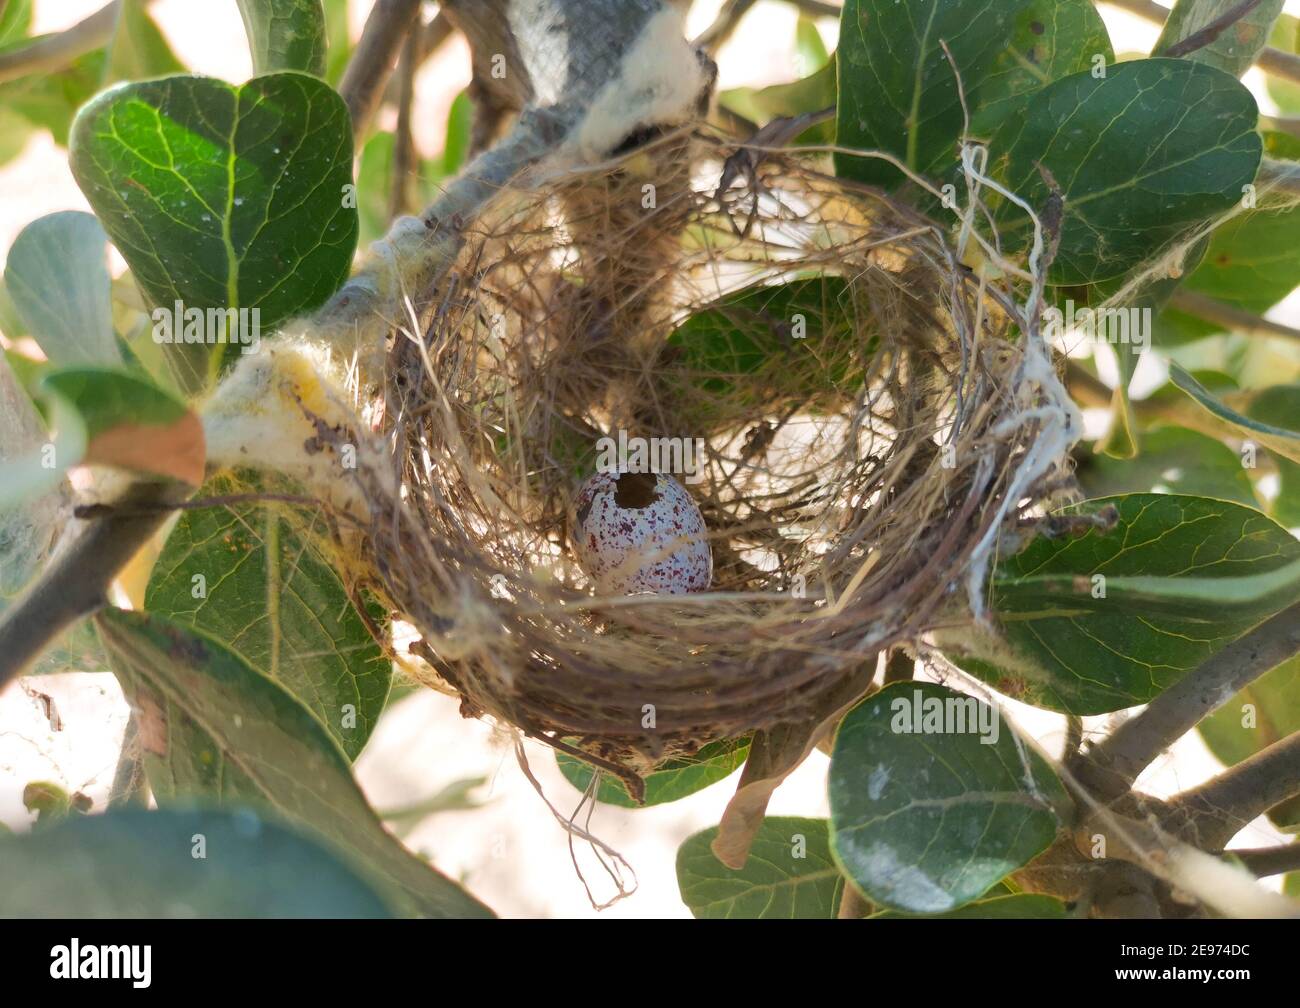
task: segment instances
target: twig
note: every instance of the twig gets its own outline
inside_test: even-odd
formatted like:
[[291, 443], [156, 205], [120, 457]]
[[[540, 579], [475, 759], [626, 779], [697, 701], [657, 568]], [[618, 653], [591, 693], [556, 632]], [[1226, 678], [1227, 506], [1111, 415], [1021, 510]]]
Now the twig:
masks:
[[37, 38], [26, 44], [0, 54], [0, 83], [30, 75], [60, 70], [81, 56], [105, 45], [110, 41], [118, 19], [120, 0], [113, 0], [102, 8], [71, 27], [59, 33]]
[[1244, 335], [1259, 336], [1277, 336], [1300, 341], [1300, 330], [1262, 317], [1227, 304], [1195, 291], [1181, 288], [1174, 292], [1169, 301], [1170, 307]]
[[1300, 732], [1296, 732], [1262, 750], [1202, 785], [1182, 793], [1169, 803], [1164, 819], [1171, 829], [1207, 850], [1221, 849], [1249, 822], [1281, 803], [1300, 794]]
[[415, 151], [411, 128], [411, 120], [414, 101], [414, 80], [418, 62], [419, 32], [414, 31], [407, 34], [399, 64], [398, 79], [398, 117], [394, 136], [388, 214], [389, 222], [407, 211], [409, 207], [410, 176], [415, 166]]
[[1239, 859], [1245, 867], [1258, 877], [1265, 877], [1300, 870], [1300, 841], [1271, 847], [1248, 849], [1238, 849], [1224, 852]]
[[[1106, 837], [1106, 858], [1127, 862], [1168, 883], [1183, 902], [1189, 896], [1225, 916], [1237, 918], [1293, 918], [1300, 914], [1300, 903], [1265, 889], [1248, 871], [1184, 842], [1153, 822], [1117, 815], [1106, 809], [1098, 809], [1074, 831], [1077, 849], [1086, 856], [1099, 832]], [[1160, 916], [1152, 906], [1142, 916]]]
[[61, 549], [41, 576], [0, 618], [0, 689], [19, 674], [68, 628], [107, 604], [109, 586], [120, 571], [161, 526], [170, 512], [166, 509], [151, 510], [137, 505], [168, 500], [181, 494], [179, 484], [148, 484], [132, 486], [125, 510], [74, 526], [71, 539]]
[[[1266, 46], [1257, 56], [1256, 63], [1260, 68], [1276, 76], [1300, 83], [1300, 56]], [[1158, 25], [1163, 25], [1168, 18], [1169, 9], [1149, 0], [1101, 0], [1107, 4], [1129, 12]]]
[[1261, 115], [1259, 121], [1260, 129], [1287, 133], [1293, 136], [1300, 137], [1300, 116], [1275, 116]]
[[421, 65], [437, 51], [454, 34], [454, 26], [442, 8], [418, 33], [418, 42], [417, 65]]
[[826, 2], [822, 0], [787, 0], [785, 1], [811, 17], [822, 17], [839, 18], [842, 13], [842, 5]]
[[1170, 46], [1162, 52], [1153, 54], [1174, 58], [1184, 56], [1196, 51], [1212, 43], [1228, 28], [1250, 13], [1259, 4], [1260, 0], [1243, 0], [1237, 6], [1227, 11], [1204, 27], [1196, 31]]
[[1124, 723], [1107, 738], [1083, 755], [1074, 771], [1081, 783], [1106, 802], [1127, 791], [1145, 767], [1202, 719], [1226, 703], [1244, 687], [1300, 650], [1300, 603], [1273, 616], [1205, 661], [1152, 701], [1141, 714]]
[[339, 89], [350, 111], [354, 136], [359, 138], [365, 134], [376, 110], [386, 82], [400, 51], [403, 41], [412, 30], [419, 12], [420, 0], [377, 0], [367, 19], [360, 39], [344, 73]]
[[726, 0], [715, 20], [693, 43], [711, 55], [715, 54], [735, 32], [743, 18], [758, 0]]

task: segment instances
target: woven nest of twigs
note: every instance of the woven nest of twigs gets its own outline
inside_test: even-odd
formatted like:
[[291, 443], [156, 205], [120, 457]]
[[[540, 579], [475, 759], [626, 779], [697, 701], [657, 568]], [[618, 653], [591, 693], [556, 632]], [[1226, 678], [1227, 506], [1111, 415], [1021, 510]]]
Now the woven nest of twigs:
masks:
[[[499, 199], [492, 215], [469, 226], [469, 240], [426, 315], [393, 342], [386, 364], [385, 430], [396, 446], [400, 493], [389, 479], [368, 482], [372, 519], [366, 544], [383, 597], [417, 629], [430, 682], [460, 694], [464, 714], [490, 717], [621, 774], [635, 794], [637, 777], [659, 761], [811, 714], [883, 648], [966, 617], [981, 588], [972, 580], [1004, 534], [1041, 502], [1050, 464], [1034, 461], [1041, 394], [1027, 372], [1021, 281], [983, 281], [957, 260], [951, 231], [874, 190], [845, 183], [805, 163], [773, 155], [718, 193], [726, 153], [698, 133], [677, 132], [598, 170], [566, 174]], [[630, 436], [703, 439], [702, 467], [689, 487], [707, 523], [715, 567], [710, 590], [686, 595], [599, 595], [573, 558], [568, 513], [574, 490], [593, 470], [598, 438], [622, 430]], [[768, 291], [729, 304], [728, 296], [757, 286]], [[794, 333], [792, 304], [807, 320], [806, 332]], [[716, 325], [681, 325], [705, 310]], [[799, 280], [796, 302], [781, 288]]]

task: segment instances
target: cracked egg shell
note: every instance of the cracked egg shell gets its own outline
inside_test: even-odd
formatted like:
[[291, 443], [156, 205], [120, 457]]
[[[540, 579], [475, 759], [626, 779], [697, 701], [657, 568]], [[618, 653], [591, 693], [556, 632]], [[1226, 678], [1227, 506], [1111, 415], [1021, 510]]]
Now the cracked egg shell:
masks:
[[597, 473], [583, 483], [575, 496], [570, 514], [570, 535], [579, 564], [603, 594], [635, 593], [682, 594], [707, 590], [712, 580], [712, 558], [705, 522], [695, 501], [681, 484], [667, 475], [648, 473]]

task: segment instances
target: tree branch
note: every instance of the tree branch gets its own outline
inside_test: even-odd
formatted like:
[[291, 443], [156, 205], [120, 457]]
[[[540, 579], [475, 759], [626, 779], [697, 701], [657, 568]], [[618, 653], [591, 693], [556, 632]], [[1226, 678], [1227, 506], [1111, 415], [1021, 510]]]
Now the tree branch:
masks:
[[746, 14], [758, 0], [727, 0], [712, 24], [693, 41], [695, 45], [712, 55], [716, 54], [736, 30]]
[[1248, 14], [1259, 5], [1260, 0], [1243, 0], [1237, 6], [1227, 11], [1207, 25], [1170, 46], [1158, 55], [1175, 58], [1190, 54], [1214, 42], [1223, 32]]
[[1224, 852], [1236, 857], [1254, 874], [1259, 877], [1265, 877], [1300, 870], [1300, 841], [1271, 847], [1248, 849], [1238, 849]]
[[125, 510], [74, 525], [69, 541], [62, 545], [42, 575], [0, 617], [0, 690], [26, 669], [41, 653], [70, 627], [107, 604], [110, 585], [120, 571], [163, 524], [171, 511], [162, 505], [181, 498], [188, 491], [179, 484], [146, 483], [133, 485], [122, 499]]
[[[1256, 63], [1260, 68], [1276, 76], [1295, 82], [1300, 83], [1300, 56], [1266, 46], [1257, 57]], [[1100, 0], [1109, 5], [1127, 11], [1158, 25], [1163, 25], [1168, 18], [1169, 9], [1149, 0]]]
[[[1300, 903], [1266, 889], [1246, 870], [1190, 845], [1151, 822], [1117, 815], [1105, 808], [1099, 808], [1075, 829], [1074, 838], [1078, 851], [1086, 857], [1092, 848], [1095, 834], [1104, 835], [1106, 843], [1106, 858], [1130, 863], [1171, 886], [1175, 897], [1180, 893], [1190, 896], [1224, 916], [1239, 918], [1294, 918], [1300, 914]], [[1150, 907], [1142, 916], [1163, 916]]]
[[1250, 336], [1277, 336], [1300, 341], [1300, 330], [1262, 317], [1194, 291], [1181, 288], [1172, 293], [1169, 303], [1170, 307], [1223, 327], [1231, 331]]
[[120, 0], [113, 0], [101, 9], [69, 28], [56, 34], [38, 37], [25, 44], [0, 54], [0, 83], [35, 74], [52, 72], [62, 69], [79, 57], [109, 43], [116, 26], [120, 7]]
[[1300, 732], [1296, 732], [1235, 765], [1206, 783], [1182, 793], [1169, 803], [1164, 819], [1172, 830], [1206, 850], [1220, 850], [1248, 823], [1277, 805], [1300, 794]]
[[1110, 801], [1129, 790], [1141, 771], [1205, 717], [1229, 701], [1241, 689], [1300, 650], [1300, 602], [1275, 615], [1221, 650], [1159, 695], [1140, 714], [1124, 723], [1103, 741], [1082, 755], [1073, 770], [1079, 782], [1102, 801]]
[[419, 12], [420, 0], [377, 0], [368, 16], [360, 39], [341, 80], [339, 90], [349, 109], [352, 119], [354, 137], [359, 138], [364, 135], [377, 108], [386, 83], [400, 52], [404, 40], [413, 29]]
[[417, 160], [411, 125], [414, 102], [414, 82], [418, 62], [419, 32], [410, 32], [405, 40], [398, 68], [398, 117], [394, 136], [388, 214], [389, 222], [410, 209], [410, 176], [417, 166]]

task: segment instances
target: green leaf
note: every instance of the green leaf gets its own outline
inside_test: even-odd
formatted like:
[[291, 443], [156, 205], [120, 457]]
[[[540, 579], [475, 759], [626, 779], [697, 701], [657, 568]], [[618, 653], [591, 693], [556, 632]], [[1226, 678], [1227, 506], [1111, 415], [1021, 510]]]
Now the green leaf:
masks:
[[5, 284], [15, 308], [25, 326], [50, 362], [57, 366], [73, 364], [120, 364], [122, 360], [113, 328], [111, 301], [111, 281], [107, 264], [107, 235], [94, 216], [76, 210], [49, 214], [28, 224], [13, 242], [4, 271]]
[[461, 91], [453, 101], [449, 109], [444, 145], [441, 161], [441, 177], [446, 178], [457, 175], [465, 164], [471, 143], [473, 120], [473, 105], [467, 91]]
[[[182, 514], [158, 558], [145, 595], [145, 609], [193, 627], [218, 640], [257, 671], [280, 684], [316, 715], [352, 760], [360, 753], [383, 709], [391, 677], [391, 664], [369, 633], [341, 580], [309, 536], [296, 530], [312, 518], [304, 514], [296, 524], [280, 505], [248, 503], [189, 510]], [[251, 484], [221, 475], [202, 486], [200, 497], [217, 497], [246, 490]]]
[[[1186, 54], [1185, 58], [1209, 65], [1238, 77], [1246, 71], [1266, 44], [1273, 24], [1282, 10], [1284, 0], [1263, 0], [1220, 33], [1215, 39]], [[1157, 56], [1167, 54], [1170, 49], [1240, 6], [1242, 0], [1177, 0], [1151, 54]]]
[[349, 0], [324, 0], [323, 4], [326, 21], [326, 30], [327, 38], [325, 79], [329, 84], [337, 89], [352, 54], [352, 47], [349, 29]]
[[[340, 96], [320, 80], [299, 73], [274, 73], [237, 87], [209, 78], [186, 76], [123, 85], [101, 94], [80, 112], [74, 126], [70, 158], [74, 176], [150, 301], [170, 311], [178, 300], [186, 310], [224, 308], [256, 310], [250, 322], [267, 333], [287, 318], [322, 304], [347, 276], [356, 242], [356, 210], [344, 206], [345, 187], [351, 184], [352, 139], [347, 110]], [[175, 345], [188, 364], [187, 388], [201, 389], [219, 356], [210, 345]]]
[[829, 774], [832, 846], [837, 861], [873, 903], [909, 913], [942, 913], [979, 899], [993, 885], [1049, 847], [1061, 823], [1058, 811], [1068, 804], [1064, 789], [1046, 760], [984, 702], [930, 682], [892, 683], [862, 702], [845, 717], [836, 735]]
[[945, 637], [941, 646], [963, 669], [1028, 703], [1074, 715], [1098, 714], [1146, 703], [1264, 617], [1284, 607], [1300, 588], [1300, 543], [1259, 511], [1224, 501], [1196, 497], [1154, 494], [1132, 494], [1095, 500], [1063, 509], [1063, 514], [1085, 514], [1113, 505], [1120, 517], [1114, 528], [1055, 539], [1038, 537], [1019, 553], [1001, 561], [994, 575], [992, 607], [1001, 619], [1004, 642], [997, 648], [968, 635]]
[[33, 15], [32, 0], [10, 0], [5, 4], [0, 6], [0, 47], [23, 39], [30, 29]]
[[[760, 126], [782, 117], [792, 117], [829, 108], [836, 104], [837, 78], [836, 63], [832, 61], [813, 74], [790, 83], [775, 84], [760, 88], [738, 87], [721, 92], [718, 99], [722, 106]], [[827, 144], [833, 141], [835, 134], [834, 122], [829, 121], [810, 127], [792, 141], [797, 145]]]
[[[881, 150], [892, 154], [917, 173], [934, 176], [945, 172], [958, 161], [957, 144], [963, 125], [963, 113], [955, 74], [959, 76], [974, 101], [1012, 35], [1018, 15], [1028, 6], [1026, 0], [847, 0], [842, 15], [838, 49], [839, 97], [837, 112], [837, 143], [846, 147]], [[862, 182], [893, 188], [905, 177], [887, 161], [835, 153], [837, 174]], [[946, 43], [953, 59], [951, 63], [941, 43]]]
[[106, 63], [106, 52], [102, 47], [76, 59], [67, 68], [51, 73], [29, 75], [0, 85], [0, 108], [16, 113], [33, 126], [48, 129], [57, 144], [67, 145], [71, 124], [78, 109], [100, 89]]
[[[62, 527], [68, 516], [63, 493], [51, 492], [30, 500], [12, 500], [0, 507], [0, 611], [23, 589], [50, 555]], [[0, 487], [9, 484], [12, 473], [25, 458], [39, 464], [40, 448], [47, 442], [47, 434], [35, 407], [11, 370], [6, 356], [0, 352]], [[31, 475], [42, 475], [38, 467]]]
[[[1200, 722], [1198, 729], [1208, 748], [1224, 764], [1231, 766], [1300, 730], [1300, 656], [1295, 656], [1257, 679], [1221, 708]], [[1300, 825], [1300, 799], [1291, 799], [1271, 811], [1270, 818], [1282, 829], [1292, 829]]]
[[715, 429], [710, 417], [720, 401], [736, 399], [734, 386], [741, 382], [757, 401], [768, 402], [774, 396], [814, 399], [844, 385], [864, 364], [855, 330], [854, 294], [840, 277], [824, 276], [794, 280], [782, 285], [751, 287], [730, 296], [688, 318], [669, 336], [665, 367], [665, 385], [684, 398], [680, 408], [685, 416], [700, 414], [699, 429]]
[[1002, 121], [1019, 110], [1027, 96], [1058, 79], [1078, 72], [1091, 71], [1099, 54], [1106, 65], [1114, 63], [1114, 54], [1107, 30], [1092, 0], [1033, 0], [1016, 15], [1008, 45], [995, 58], [986, 77], [979, 84], [972, 109], [972, 132], [977, 135], [990, 135]]
[[[1150, 59], [1114, 64], [1100, 80], [1089, 73], [1074, 74], [1045, 87], [1027, 101], [1021, 114], [1008, 118], [990, 141], [991, 171], [1032, 207], [1044, 207], [1050, 195], [1039, 165], [1049, 170], [1061, 188], [1064, 206], [1060, 248], [1048, 276], [1053, 284], [1086, 284], [1126, 273], [1195, 225], [1231, 208], [1254, 178], [1261, 156], [1261, 141], [1255, 130], [1258, 112], [1253, 95], [1235, 78], [1211, 67], [1183, 60]], [[1003, 241], [1028, 232], [1029, 224], [1024, 212], [1004, 201], [997, 212]]]
[[125, 919], [261, 918], [266, 919], [380, 919], [392, 916], [384, 901], [358, 872], [314, 841], [247, 808], [228, 811], [188, 809], [150, 811], [128, 808], [72, 819], [38, 833], [0, 838], [0, 916], [22, 918]]
[[[1198, 259], [1199, 265], [1183, 280], [1184, 287], [1230, 306], [1261, 315], [1289, 295], [1300, 283], [1300, 245], [1294, 238], [1300, 231], [1300, 207], [1247, 209], [1221, 224], [1209, 237], [1204, 255]], [[1161, 314], [1157, 331], [1161, 343], [1182, 342], [1223, 331], [1224, 327], [1171, 308]], [[1273, 157], [1300, 160], [1300, 138], [1274, 132], [1264, 133], [1265, 153]]]
[[802, 76], [807, 76], [824, 68], [828, 63], [830, 56], [815, 20], [810, 17], [801, 15], [796, 21], [795, 44], [795, 57], [797, 70]]
[[159, 616], [109, 609], [95, 618], [113, 666], [141, 720], [140, 731], [151, 786], [161, 803], [182, 795], [180, 786], [201, 778], [219, 781], [218, 794], [241, 801], [257, 798], [322, 836], [332, 846], [383, 879], [406, 910], [432, 917], [484, 917], [491, 913], [459, 887], [401, 846], [382, 826], [353, 779], [347, 757], [314, 716], [288, 692], [211, 639]]
[[184, 72], [186, 68], [172, 50], [166, 38], [147, 11], [146, 0], [122, 0], [113, 37], [108, 46], [104, 80], [105, 85], [120, 81], [132, 81]]
[[1170, 377], [1174, 384], [1220, 420], [1247, 438], [1295, 462], [1300, 462], [1300, 432], [1251, 418], [1226, 405], [1179, 365], [1171, 362]]
[[[1300, 385], [1280, 385], [1263, 389], [1253, 397], [1247, 409], [1248, 415], [1254, 420], [1278, 428], [1300, 431]], [[1279, 454], [1272, 458], [1279, 475], [1279, 488], [1271, 512], [1276, 520], [1290, 528], [1300, 527], [1300, 464]]]
[[1088, 497], [1096, 497], [1146, 491], [1217, 498], [1259, 508], [1250, 479], [1239, 455], [1221, 442], [1202, 434], [1179, 427], [1162, 426], [1142, 434], [1140, 453], [1134, 459], [1122, 460], [1096, 455], [1079, 460], [1076, 473]]
[[710, 846], [719, 829], [712, 827], [689, 837], [678, 850], [676, 864], [681, 897], [697, 919], [835, 919], [845, 879], [831, 857], [827, 820], [786, 817], [767, 817], [758, 830], [744, 868], [738, 871], [727, 868], [714, 855]]
[[[636, 808], [673, 802], [723, 780], [744, 764], [749, 750], [748, 740], [714, 742], [701, 749], [694, 757], [668, 760], [645, 776], [645, 802], [640, 805], [630, 797], [621, 781], [601, 771], [596, 797], [600, 802], [626, 808]], [[557, 751], [557, 764], [564, 777], [577, 789], [585, 793], [597, 770], [587, 763]]]
[[248, 39], [255, 74], [259, 75], [288, 70], [298, 70], [323, 78], [326, 71], [326, 19], [321, 0], [237, 0]]
[[[1069, 915], [1068, 909], [1062, 901], [1053, 897], [1039, 894], [1012, 894], [977, 901], [946, 913], [924, 916], [948, 919], [1066, 919]], [[901, 913], [894, 911], [883, 911], [872, 915], [870, 919], [890, 919], [913, 918], [918, 915]]]

